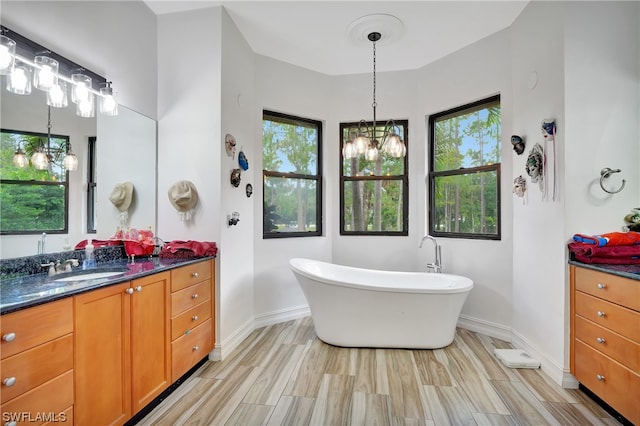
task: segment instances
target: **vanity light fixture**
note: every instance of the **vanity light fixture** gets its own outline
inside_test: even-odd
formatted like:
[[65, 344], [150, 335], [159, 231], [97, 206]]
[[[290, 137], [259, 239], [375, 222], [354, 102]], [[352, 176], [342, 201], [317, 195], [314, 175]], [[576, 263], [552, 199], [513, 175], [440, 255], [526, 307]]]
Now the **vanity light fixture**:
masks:
[[[76, 106], [76, 114], [81, 117], [95, 117], [96, 103], [96, 96], [99, 100], [100, 112], [105, 115], [118, 115], [118, 105], [110, 82], [106, 82], [105, 78], [83, 68], [61, 56], [2, 26], [0, 38], [0, 74], [7, 75], [6, 90], [19, 95], [30, 95], [32, 86], [47, 93], [47, 105], [59, 108], [68, 107], [67, 88], [71, 88], [71, 100]], [[102, 84], [106, 87], [99, 88]]]
[[376, 44], [382, 37], [381, 33], [377, 32], [370, 32], [367, 37], [373, 43], [373, 100], [372, 104], [373, 112], [373, 120], [370, 127], [364, 119], [359, 122], [358, 129], [354, 139], [345, 140], [342, 151], [343, 157], [347, 159], [352, 159], [362, 155], [369, 161], [376, 161], [379, 157], [379, 152], [381, 151], [393, 157], [399, 158], [406, 156], [406, 147], [399, 134], [399, 130], [392, 119], [387, 121], [384, 127], [377, 123], [376, 118], [376, 110], [377, 106], [376, 97]]

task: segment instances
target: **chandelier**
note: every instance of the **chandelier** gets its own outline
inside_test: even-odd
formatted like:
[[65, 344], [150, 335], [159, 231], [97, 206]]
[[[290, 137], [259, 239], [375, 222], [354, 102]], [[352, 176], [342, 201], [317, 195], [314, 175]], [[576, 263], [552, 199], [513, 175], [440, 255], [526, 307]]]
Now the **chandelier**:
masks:
[[76, 114], [81, 117], [95, 117], [96, 103], [97, 98], [100, 114], [112, 116], [118, 114], [118, 104], [110, 82], [70, 61], [65, 58], [2, 26], [0, 37], [0, 74], [6, 81], [4, 85], [6, 91], [19, 95], [30, 95], [33, 88], [46, 92], [47, 103], [50, 107], [63, 108], [67, 107], [69, 103], [68, 89], [70, 91], [70, 98], [76, 109]]
[[[31, 157], [31, 163], [36, 170], [51, 170], [55, 157], [59, 158], [61, 154], [58, 150], [52, 148], [51, 143], [51, 106], [48, 106], [48, 112], [47, 135], [46, 145], [40, 142], [37, 148]], [[62, 160], [62, 165], [66, 171], [75, 171], [78, 167], [78, 161], [77, 157], [72, 151], [71, 144], [67, 141], [64, 148], [64, 157]], [[12, 160], [14, 165], [21, 168], [26, 168], [29, 164], [29, 159], [21, 146], [18, 146]]]
[[382, 38], [381, 33], [377, 32], [370, 32], [367, 37], [373, 43], [373, 100], [372, 104], [373, 112], [373, 120], [370, 127], [365, 120], [360, 120], [354, 139], [350, 138], [344, 142], [342, 152], [344, 158], [351, 159], [363, 156], [369, 161], [378, 161], [381, 152], [385, 153], [395, 158], [404, 157], [406, 154], [406, 147], [399, 134], [399, 129], [393, 120], [389, 120], [383, 126], [376, 122], [376, 110], [377, 106], [376, 95], [376, 42]]

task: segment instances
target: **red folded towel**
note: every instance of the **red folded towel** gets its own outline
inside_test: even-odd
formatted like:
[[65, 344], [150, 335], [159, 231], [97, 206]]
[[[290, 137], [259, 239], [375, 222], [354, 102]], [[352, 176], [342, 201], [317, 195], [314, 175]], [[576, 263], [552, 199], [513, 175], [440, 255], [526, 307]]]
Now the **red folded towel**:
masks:
[[185, 241], [174, 240], [165, 244], [160, 253], [159, 257], [170, 257], [174, 258], [177, 257], [181, 258], [190, 257], [199, 257], [216, 256], [217, 252], [217, 247], [215, 242], [211, 242], [191, 241], [193, 240]]
[[614, 232], [597, 235], [574, 234], [573, 240], [577, 242], [581, 242], [586, 244], [590, 244], [601, 247], [604, 246], [627, 246], [640, 244], [640, 232], [628, 231], [630, 232]]
[[574, 254], [575, 259], [584, 263], [615, 264], [640, 264], [640, 245], [624, 246], [604, 246], [600, 247], [587, 243], [573, 242], [568, 244], [569, 251]]

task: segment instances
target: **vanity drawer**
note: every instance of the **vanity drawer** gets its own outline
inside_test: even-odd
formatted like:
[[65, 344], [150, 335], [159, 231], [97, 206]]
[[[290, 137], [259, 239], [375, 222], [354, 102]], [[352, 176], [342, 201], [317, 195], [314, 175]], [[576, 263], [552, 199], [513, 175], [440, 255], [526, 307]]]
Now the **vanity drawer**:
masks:
[[595, 296], [627, 307], [640, 312], [640, 281], [614, 275], [584, 268], [576, 267], [575, 274], [576, 290], [584, 292]]
[[[39, 421], [32, 421], [38, 414], [57, 415], [64, 412], [73, 405], [74, 400], [73, 387], [73, 371], [69, 371], [41, 385], [2, 405], [2, 412], [3, 418], [11, 413], [24, 413], [24, 422], [18, 422], [18, 424], [25, 424], [34, 425], [41, 424], [49, 419], [40, 417]], [[61, 415], [57, 420], [63, 420]]]
[[208, 300], [186, 311], [171, 319], [171, 328], [172, 332], [171, 336], [171, 340], [174, 340], [205, 321], [211, 317], [211, 302]]
[[610, 358], [593, 349], [581, 341], [575, 340], [575, 377], [580, 382], [632, 422], [636, 424], [640, 424], [640, 377], [636, 374]]
[[[73, 311], [72, 298], [67, 298], [7, 314], [0, 317], [1, 337], [0, 350], [1, 358], [3, 359], [30, 348], [72, 332], [73, 328]], [[12, 335], [14, 340], [7, 341]]]
[[[2, 360], [0, 370], [2, 374], [1, 395], [0, 399], [3, 404], [21, 394], [73, 368], [73, 334], [68, 335], [38, 346]], [[16, 381], [13, 385], [7, 386], [4, 381], [11, 378]]]
[[580, 340], [595, 349], [617, 360], [624, 365], [634, 371], [640, 371], [640, 344], [632, 341], [618, 334], [600, 326], [580, 316], [575, 316], [575, 338]]
[[171, 292], [177, 291], [204, 280], [210, 279], [212, 275], [211, 261], [204, 261], [171, 270]]
[[180, 337], [172, 342], [172, 382], [178, 379], [211, 351], [212, 347], [212, 321], [209, 319], [200, 325], [194, 328], [191, 332]]
[[211, 281], [209, 280], [204, 281], [171, 294], [171, 315], [174, 316], [205, 301], [210, 300], [211, 296]]
[[623, 307], [619, 305], [605, 301], [601, 299], [582, 292], [575, 291], [575, 314], [582, 316], [601, 326], [612, 330], [630, 339], [640, 343], [640, 313]]

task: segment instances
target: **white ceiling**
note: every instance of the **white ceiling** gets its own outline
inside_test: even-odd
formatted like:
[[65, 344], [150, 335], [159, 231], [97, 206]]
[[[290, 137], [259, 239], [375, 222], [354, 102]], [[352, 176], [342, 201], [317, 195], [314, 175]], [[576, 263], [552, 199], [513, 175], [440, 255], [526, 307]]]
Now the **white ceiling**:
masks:
[[[353, 37], [350, 28], [354, 22], [367, 15], [378, 14], [392, 15], [401, 21], [401, 27], [388, 32], [388, 36], [377, 43], [377, 71], [409, 70], [419, 68], [507, 27], [512, 23], [529, 1], [514, 1], [509, 0], [489, 1], [478, 0], [466, 1], [445, 0], [441, 1], [245, 1], [208, 1], [145, 0], [146, 4], [158, 15], [215, 6], [223, 6], [255, 53], [330, 75], [337, 75], [372, 72], [372, 43], [366, 39], [366, 34], [358, 39]], [[367, 32], [379, 29], [364, 25]], [[379, 32], [386, 33], [388, 28], [380, 28]]]

